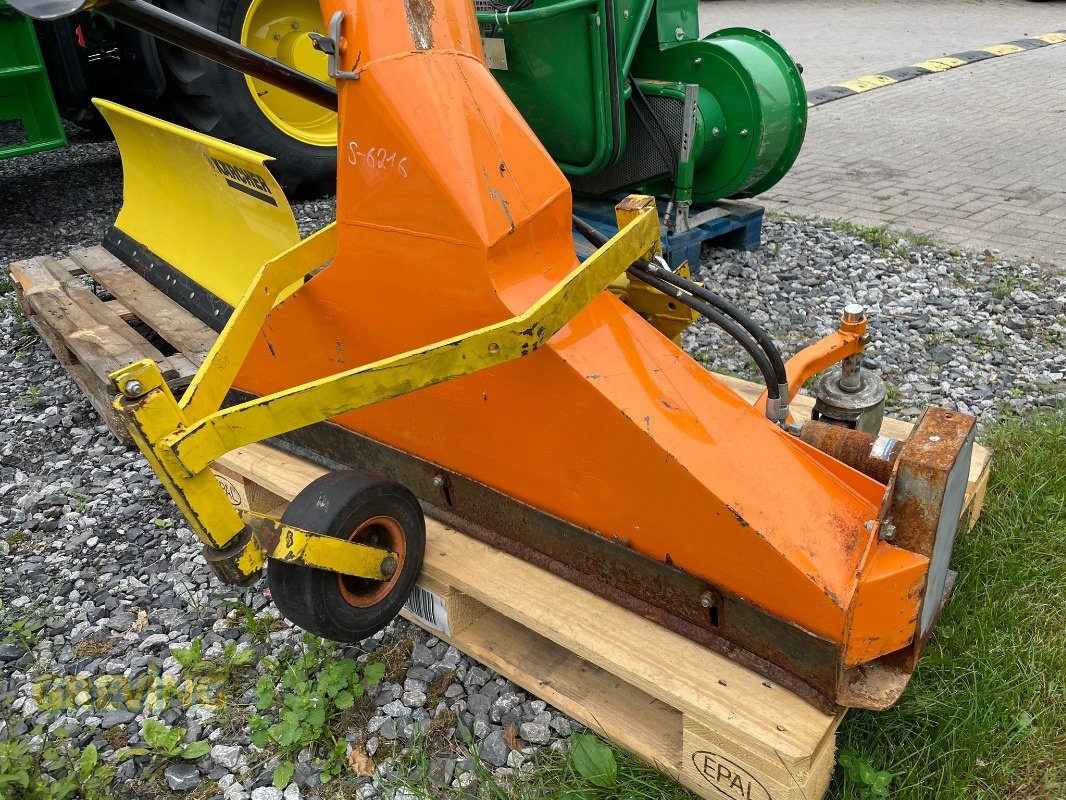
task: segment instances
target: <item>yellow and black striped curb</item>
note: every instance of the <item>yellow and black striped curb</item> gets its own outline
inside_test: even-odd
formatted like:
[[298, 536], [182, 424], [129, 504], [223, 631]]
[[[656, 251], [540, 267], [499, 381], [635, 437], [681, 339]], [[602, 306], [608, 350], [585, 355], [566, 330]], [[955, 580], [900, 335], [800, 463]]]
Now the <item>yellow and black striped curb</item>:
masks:
[[1029, 37], [924, 61], [901, 68], [886, 71], [882, 73], [862, 77], [839, 84], [807, 91], [808, 108], [926, 75], [938, 73], [985, 60], [1066, 42], [1066, 31], [1058, 31], [1037, 36]]

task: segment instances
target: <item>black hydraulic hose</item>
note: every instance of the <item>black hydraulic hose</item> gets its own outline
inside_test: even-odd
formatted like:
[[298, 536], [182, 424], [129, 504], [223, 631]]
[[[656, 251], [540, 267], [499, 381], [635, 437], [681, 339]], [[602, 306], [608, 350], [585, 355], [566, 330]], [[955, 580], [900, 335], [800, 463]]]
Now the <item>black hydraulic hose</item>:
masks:
[[737, 322], [756, 340], [767, 355], [780, 384], [787, 384], [787, 374], [783, 358], [776, 344], [765, 330], [744, 311], [724, 298], [691, 281], [686, 279], [667, 269], [662, 269], [651, 263], [648, 270], [653, 274], [715, 307]]
[[[768, 334], [745, 312], [712, 292], [667, 270], [658, 269], [643, 259], [638, 259], [626, 272], [681, 302], [706, 317], [737, 341], [752, 356], [762, 373], [769, 397], [775, 400], [781, 398], [781, 387], [787, 384], [787, 376], [780, 352]], [[592, 244], [602, 247], [608, 238], [583, 220], [573, 216], [573, 227]]]
[[781, 398], [781, 389], [766, 353], [744, 328], [731, 318], [710, 305], [676, 287], [642, 267], [635, 264], [627, 270], [630, 275], [675, 299], [704, 316], [730, 336], [751, 356], [759, 369], [765, 383], [768, 397], [774, 401]]

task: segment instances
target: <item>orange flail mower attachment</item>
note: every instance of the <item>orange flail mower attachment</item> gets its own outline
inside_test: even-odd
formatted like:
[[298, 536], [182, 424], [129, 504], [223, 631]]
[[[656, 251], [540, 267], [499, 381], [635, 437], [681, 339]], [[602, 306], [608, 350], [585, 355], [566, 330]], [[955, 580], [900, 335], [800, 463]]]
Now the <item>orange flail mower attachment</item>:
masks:
[[[618, 235], [579, 268], [571, 232], [571, 191], [563, 174], [487, 69], [471, 0], [322, 0], [331, 37], [320, 37], [337, 79], [339, 122], [337, 223], [272, 258], [243, 284], [230, 262], [182, 272], [181, 258], [198, 248], [173, 247], [164, 259], [117, 224], [110, 245], [149, 258], [143, 273], [217, 328], [231, 320], [180, 402], [150, 360], [111, 375], [136, 441], [205, 543], [209, 560], [224, 579], [236, 582], [279, 562], [359, 600], [399, 570], [410, 591], [412, 559], [394, 535], [375, 542], [348, 541], [313, 528], [315, 503], [343, 502], [344, 483], [405, 498], [359, 522], [418, 517], [418, 497], [430, 514], [752, 667], [828, 710], [836, 704], [885, 709], [900, 695], [953, 583], [948, 565], [965, 491], [975, 420], [967, 416], [930, 408], [903, 444], [863, 433], [879, 416], [844, 396], [865, 386], [860, 362], [866, 318], [847, 308], [839, 330], [792, 358], [785, 369], [790, 397], [813, 375], [841, 362], [838, 401], [825, 416], [859, 430], [809, 436], [783, 420], [785, 408], [752, 407], [605, 287], [657, 244], [654, 199], [638, 196], [621, 204]], [[304, 503], [299, 525], [232, 510], [207, 466], [233, 446], [283, 434], [291, 447], [374, 475], [342, 480]], [[221, 149], [190, 133], [181, 150], [199, 180], [252, 202], [281, 207], [258, 154]], [[251, 206], [233, 206], [232, 225], [253, 238], [266, 217]], [[165, 11], [129, 1], [114, 7], [119, 12], [162, 25]], [[289, 83], [332, 104], [331, 89], [288, 76]], [[44, 4], [52, 17], [108, 0]], [[179, 44], [208, 35], [169, 21]], [[150, 136], [182, 138], [181, 128], [159, 124]], [[211, 57], [232, 46], [215, 35]], [[118, 139], [136, 140], [143, 118]], [[150, 196], [154, 183], [141, 180], [137, 190]], [[316, 622], [310, 611], [297, 619], [306, 627]]]

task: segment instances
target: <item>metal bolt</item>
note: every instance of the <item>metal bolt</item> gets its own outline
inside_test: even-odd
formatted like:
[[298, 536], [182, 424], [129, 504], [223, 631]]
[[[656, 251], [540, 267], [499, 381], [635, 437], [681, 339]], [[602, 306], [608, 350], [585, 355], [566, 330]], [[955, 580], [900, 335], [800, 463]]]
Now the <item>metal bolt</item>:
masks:
[[701, 597], [700, 603], [702, 607], [706, 608], [710, 608], [716, 605], [716, 599], [714, 595], [710, 592], [704, 592]]
[[294, 31], [299, 29], [299, 25], [298, 21], [294, 20], [291, 23], [291, 27]]
[[742, 129], [738, 134], [742, 137], [747, 137], [749, 134], [749, 130], [747, 129]]
[[123, 393], [130, 397], [134, 397], [141, 394], [143, 388], [141, 383], [136, 380], [131, 380], [126, 382], [123, 388]]
[[437, 489], [442, 488], [445, 484], [445, 480], [444, 476], [440, 474], [436, 474], [432, 480], [433, 484]]
[[395, 574], [398, 565], [396, 559], [391, 556], [387, 556], [381, 563], [380, 568], [381, 573], [387, 577], [390, 577]]
[[712, 135], [717, 137], [720, 133], [720, 129], [717, 127], [713, 127], [712, 130]]
[[276, 41], [280, 41], [281, 39], [281, 34], [279, 33], [274, 33], [272, 38]]
[[598, 27], [602, 26], [601, 25], [601, 19], [599, 14], [596, 14], [594, 18], [595, 25]]
[[880, 532], [880, 537], [884, 540], [889, 541], [893, 540], [896, 532], [895, 526], [890, 523], [886, 522], [881, 525]]
[[488, 352], [491, 354], [495, 354], [499, 352], [499, 347], [498, 343], [493, 342], [488, 345]]
[[629, 10], [628, 9], [623, 11], [623, 17], [627, 19], [629, 18], [630, 14]]
[[683, 28], [679, 26], [675, 30], [675, 38], [679, 41], [683, 39], [685, 34]]
[[845, 306], [842, 318], [842, 321], [848, 323], [857, 323], [862, 321], [865, 310], [862, 304], [852, 303]]
[[702, 64], [702, 58], [697, 57], [699, 58], [694, 59], [694, 62], [693, 62], [695, 66], [698, 66]]

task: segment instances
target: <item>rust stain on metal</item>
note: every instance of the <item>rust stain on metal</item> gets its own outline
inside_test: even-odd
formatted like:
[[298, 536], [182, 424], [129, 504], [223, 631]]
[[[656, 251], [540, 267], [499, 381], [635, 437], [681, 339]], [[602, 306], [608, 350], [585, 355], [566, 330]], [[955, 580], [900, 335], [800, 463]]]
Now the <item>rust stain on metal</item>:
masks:
[[903, 442], [835, 425], [812, 421], [803, 426], [800, 438], [807, 443], [883, 484], [888, 484], [894, 463], [898, 459], [903, 447]]
[[725, 506], [726, 510], [732, 515], [740, 526], [746, 528], [750, 527], [750, 524], [743, 518], [741, 514], [729, 506]]
[[434, 45], [432, 26], [435, 10], [432, 0], [404, 0], [404, 7], [409, 29], [416, 48], [420, 51], [431, 49]]

